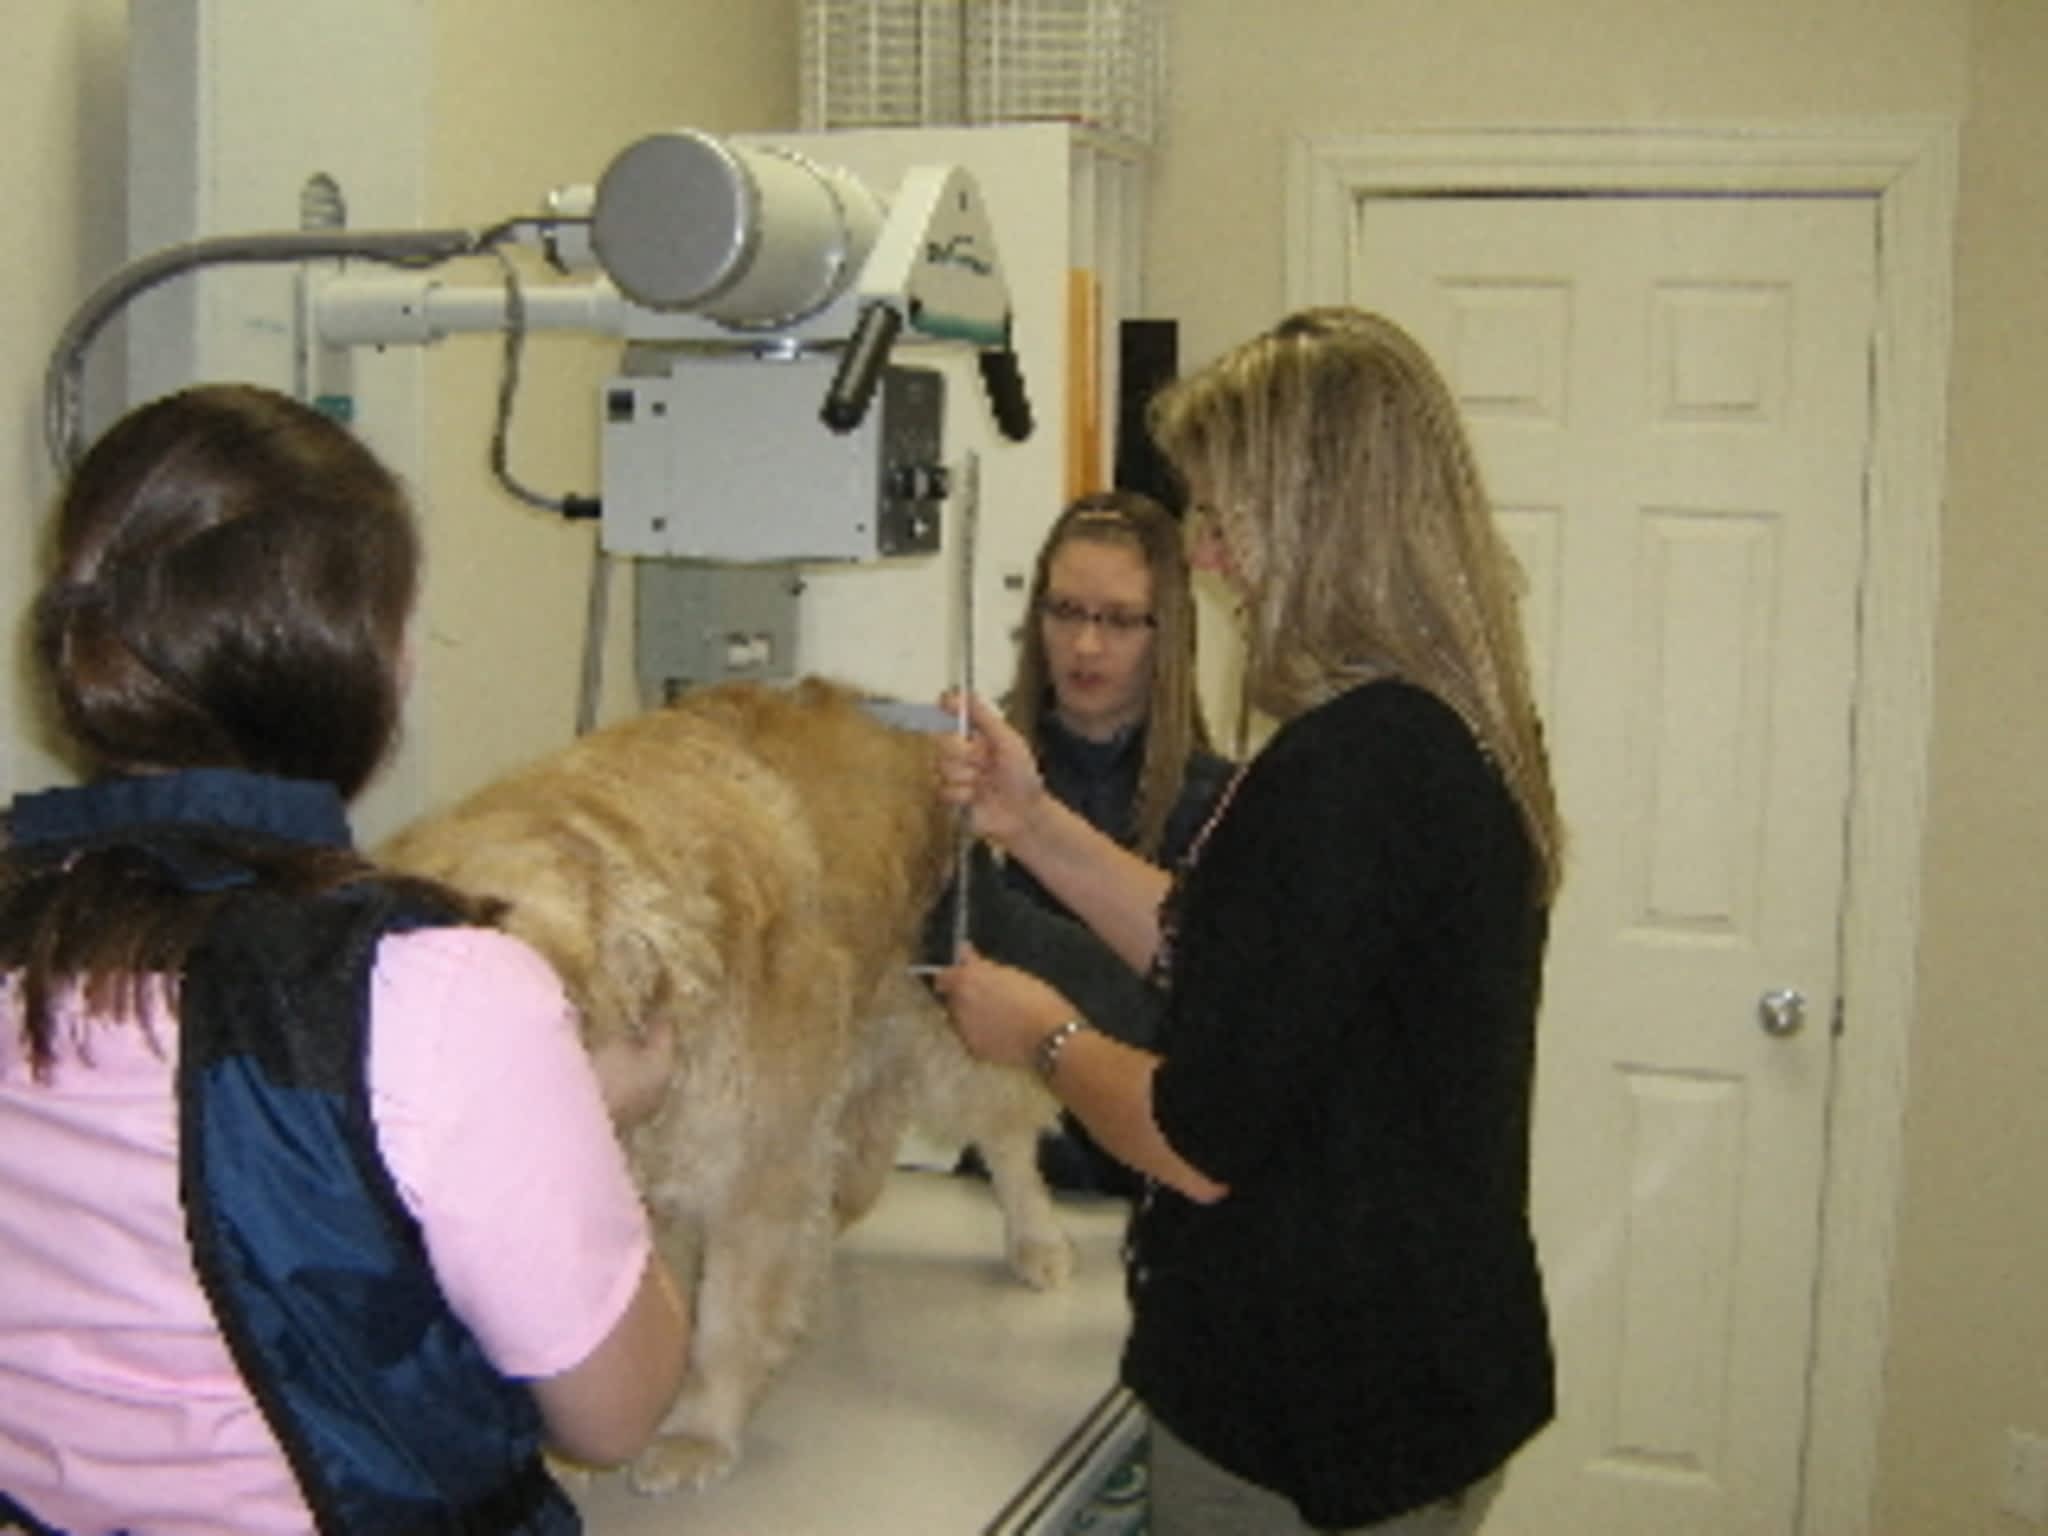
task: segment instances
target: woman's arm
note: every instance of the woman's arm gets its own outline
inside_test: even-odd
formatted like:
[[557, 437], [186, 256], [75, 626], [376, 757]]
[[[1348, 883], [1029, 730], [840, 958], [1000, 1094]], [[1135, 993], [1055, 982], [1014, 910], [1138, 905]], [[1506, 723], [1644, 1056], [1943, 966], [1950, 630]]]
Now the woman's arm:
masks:
[[[577, 1021], [559, 980], [536, 950], [507, 934], [485, 929], [429, 929], [385, 939], [374, 979], [369, 1079], [380, 1148], [401, 1198], [419, 1223], [436, 1281], [496, 1369], [533, 1395], [550, 1444], [574, 1459], [606, 1464], [629, 1459], [651, 1440], [683, 1380], [691, 1333], [686, 1301], [652, 1243], [647, 1212], [633, 1183]], [[664, 1021], [636, 1051], [635, 1069], [645, 1069], [673, 1046], [672, 1021]], [[641, 1073], [617, 1107], [633, 1111]]]
[[1141, 973], [1149, 968], [1160, 941], [1159, 909], [1169, 887], [1168, 873], [1121, 846], [1048, 794], [1007, 848], [1047, 890], [1087, 924], [1128, 966]]
[[1159, 942], [1158, 910], [1170, 883], [1167, 873], [1125, 849], [1045, 790], [1029, 745], [984, 699], [969, 698], [973, 735], [942, 739], [940, 765], [942, 799], [972, 808], [975, 829], [1024, 865], [1041, 885], [1081, 919], [1135, 972], [1148, 969]]
[[1163, 1136], [1153, 1113], [1152, 1084], [1162, 1058], [1127, 1045], [1085, 1024], [1061, 1045], [1048, 1084], [1102, 1148], [1128, 1166], [1151, 1177], [1196, 1203], [1209, 1204], [1223, 1199], [1230, 1191], [1182, 1156]]
[[[1039, 1070], [1058, 1098], [1082, 1121], [1099, 1145], [1126, 1164], [1202, 1204], [1222, 1199], [1229, 1190], [1182, 1157], [1163, 1136], [1152, 1114], [1151, 1086], [1160, 1059], [1085, 1025], [1060, 1036], [1061, 1027], [1078, 1015], [1065, 997], [1034, 976], [984, 958], [970, 947], [958, 963], [937, 975], [934, 983], [970, 1053], [984, 1061]], [[1048, 1062], [1047, 1047], [1057, 1037], [1057, 1049]]]
[[674, 1020], [660, 1015], [643, 1021], [637, 1036], [616, 1035], [590, 1047], [591, 1064], [606, 1107], [616, 1128], [624, 1132], [654, 1115], [665, 1100], [674, 1075], [678, 1049], [678, 1035]]
[[673, 1277], [658, 1251], [651, 1250], [636, 1293], [612, 1329], [582, 1362], [554, 1376], [533, 1380], [529, 1385], [541, 1413], [550, 1447], [572, 1460], [600, 1467], [631, 1459], [651, 1441], [680, 1389], [687, 1362], [690, 1322]]
[[[613, 1327], [582, 1362], [562, 1372], [528, 1383], [541, 1413], [550, 1447], [569, 1459], [598, 1467], [628, 1461], [650, 1442], [679, 1391], [687, 1362], [691, 1326], [674, 1277], [657, 1249], [650, 1249], [637, 1289]], [[652, 1116], [664, 1100], [677, 1062], [678, 1034], [674, 1020], [657, 1016], [647, 1021], [637, 1038], [614, 1037], [591, 1051], [591, 1062], [602, 1099], [616, 1126], [622, 1131]]]

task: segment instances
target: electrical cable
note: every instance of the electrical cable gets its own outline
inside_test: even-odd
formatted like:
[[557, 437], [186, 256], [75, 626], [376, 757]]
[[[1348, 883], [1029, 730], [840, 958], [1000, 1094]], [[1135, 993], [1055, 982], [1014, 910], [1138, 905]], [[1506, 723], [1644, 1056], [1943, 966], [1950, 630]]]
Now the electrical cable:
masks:
[[500, 266], [505, 294], [505, 322], [493, 425], [489, 445], [489, 466], [495, 479], [508, 494], [527, 505], [561, 513], [565, 500], [532, 490], [514, 476], [509, 465], [509, 436], [512, 411], [520, 379], [526, 331], [526, 310], [523, 286], [514, 264], [501, 245], [493, 245], [486, 251]]
[[500, 266], [506, 299], [501, 365], [489, 454], [489, 466], [500, 487], [524, 504], [579, 520], [597, 516], [601, 507], [597, 499], [568, 493], [555, 497], [531, 488], [514, 476], [509, 463], [509, 443], [511, 420], [522, 371], [524, 347], [528, 331], [524, 286], [516, 267], [504, 249], [516, 229], [556, 225], [564, 221], [513, 220], [485, 232], [480, 242], [482, 254], [490, 255]]
[[398, 266], [428, 266], [477, 251], [479, 236], [465, 228], [419, 231], [367, 231], [321, 230], [206, 238], [169, 247], [123, 266], [98, 286], [72, 316], [54, 347], [45, 373], [44, 428], [46, 450], [60, 475], [68, 475], [84, 452], [81, 396], [85, 354], [100, 331], [133, 298], [176, 276], [210, 265], [298, 262], [312, 259], [356, 257]]
[[[599, 508], [595, 498], [551, 497], [528, 487], [512, 473], [509, 463], [510, 423], [521, 374], [527, 326], [524, 288], [516, 266], [503, 248], [517, 228], [551, 221], [514, 220], [486, 232], [482, 240], [483, 252], [499, 263], [506, 294], [506, 322], [489, 456], [491, 472], [505, 492], [527, 505], [573, 517], [593, 516]], [[580, 736], [595, 728], [602, 692], [602, 650], [608, 628], [612, 562], [600, 539], [594, 547], [586, 597], [584, 656], [580, 672], [575, 731]]]

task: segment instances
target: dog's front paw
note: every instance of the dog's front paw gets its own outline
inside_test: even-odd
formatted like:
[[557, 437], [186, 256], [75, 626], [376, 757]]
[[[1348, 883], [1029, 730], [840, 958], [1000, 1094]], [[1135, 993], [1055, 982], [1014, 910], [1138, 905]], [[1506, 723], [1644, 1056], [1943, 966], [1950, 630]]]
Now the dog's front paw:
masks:
[[685, 1486], [701, 1489], [723, 1478], [737, 1461], [736, 1451], [718, 1442], [688, 1434], [671, 1434], [660, 1437], [634, 1461], [629, 1474], [631, 1485], [637, 1493], [656, 1496], [665, 1495]]
[[1020, 1235], [1008, 1245], [1008, 1262], [1013, 1272], [1028, 1285], [1037, 1290], [1054, 1290], [1065, 1286], [1071, 1277], [1074, 1263], [1073, 1243], [1062, 1231], [1047, 1235]]

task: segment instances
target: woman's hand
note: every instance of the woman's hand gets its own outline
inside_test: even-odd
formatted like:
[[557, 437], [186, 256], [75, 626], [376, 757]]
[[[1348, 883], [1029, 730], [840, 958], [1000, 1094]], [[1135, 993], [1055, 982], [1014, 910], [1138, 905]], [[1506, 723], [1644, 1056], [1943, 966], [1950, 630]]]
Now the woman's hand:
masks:
[[[1098, 1143], [1119, 1160], [1202, 1204], [1224, 1199], [1229, 1189], [1189, 1163], [1165, 1140], [1152, 1115], [1152, 1081], [1161, 1058], [1091, 1029], [1082, 1029], [1062, 1055], [1053, 1088], [1061, 1102], [1083, 1122]], [[966, 945], [958, 962], [934, 976], [933, 985], [951, 1012], [956, 1030], [971, 1055], [993, 1064], [1030, 1069], [1045, 1039], [1078, 1014], [1065, 996], [1033, 975], [985, 958]]]
[[616, 1034], [590, 1049], [590, 1057], [604, 1102], [617, 1130], [627, 1130], [652, 1116], [663, 1104], [677, 1062], [678, 1036], [674, 1021], [664, 1015], [642, 1021], [637, 1035]]
[[949, 1009], [956, 1029], [970, 1054], [983, 1061], [1013, 1067], [1029, 1067], [1042, 1040], [1077, 1012], [1068, 1000], [1053, 987], [1023, 971], [988, 959], [966, 944], [957, 963], [936, 974], [932, 985]]
[[[967, 696], [971, 735], [939, 737], [939, 793], [948, 804], [969, 807], [975, 832], [1005, 847], [1014, 846], [1046, 794], [1031, 746], [996, 709], [978, 695]], [[941, 708], [958, 713], [960, 695], [950, 691], [941, 698]]]

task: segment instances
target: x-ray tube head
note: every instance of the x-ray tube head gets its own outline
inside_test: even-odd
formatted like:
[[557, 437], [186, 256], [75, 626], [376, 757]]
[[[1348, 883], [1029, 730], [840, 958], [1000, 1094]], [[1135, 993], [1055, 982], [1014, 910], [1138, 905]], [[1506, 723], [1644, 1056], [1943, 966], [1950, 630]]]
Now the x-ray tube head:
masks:
[[854, 177], [773, 146], [735, 144], [695, 130], [676, 130], [643, 137], [613, 159], [597, 185], [590, 229], [599, 266], [628, 298], [651, 309], [692, 311], [736, 329], [773, 330], [815, 314], [852, 287], [884, 218], [876, 195]]

